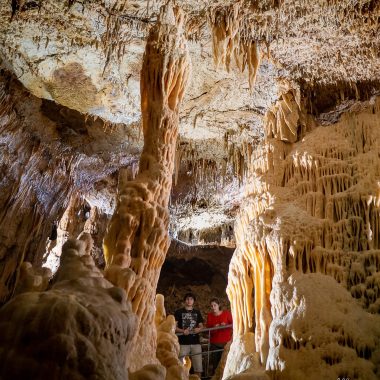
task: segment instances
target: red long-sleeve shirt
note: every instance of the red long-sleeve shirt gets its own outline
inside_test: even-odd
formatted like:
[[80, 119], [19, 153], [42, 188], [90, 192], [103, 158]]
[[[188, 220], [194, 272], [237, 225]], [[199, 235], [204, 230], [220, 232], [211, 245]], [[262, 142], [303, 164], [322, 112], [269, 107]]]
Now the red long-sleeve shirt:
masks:
[[[207, 327], [211, 328], [217, 325], [221, 325], [223, 323], [227, 325], [232, 324], [232, 317], [231, 312], [227, 310], [223, 310], [219, 316], [216, 316], [212, 313], [208, 313], [207, 318]], [[218, 330], [210, 331], [210, 343], [216, 344], [221, 343], [223, 344], [226, 343], [232, 339], [232, 328], [222, 329]]]

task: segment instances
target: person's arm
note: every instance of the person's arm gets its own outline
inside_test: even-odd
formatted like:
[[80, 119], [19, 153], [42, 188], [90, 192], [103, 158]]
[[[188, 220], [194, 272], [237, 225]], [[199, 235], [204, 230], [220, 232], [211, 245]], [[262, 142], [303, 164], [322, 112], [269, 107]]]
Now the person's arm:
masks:
[[175, 311], [174, 316], [176, 324], [175, 332], [178, 333], [182, 332], [178, 325], [179, 318], [178, 313], [178, 311]]
[[[190, 332], [189, 328], [185, 329], [184, 329], [178, 325], [178, 322], [181, 318], [181, 313], [178, 311], [177, 310], [174, 314], [175, 322], [175, 332], [178, 333], [183, 333], [185, 335], [189, 335], [190, 333]], [[182, 326], [182, 323], [181, 324]]]
[[183, 333], [184, 335], [188, 335], [189, 333], [189, 329], [187, 328], [188, 329], [183, 329], [178, 327], [176, 323], [176, 328], [175, 332], [178, 333]]
[[181, 316], [179, 312], [179, 310], [178, 310], [174, 313], [175, 325], [175, 332], [182, 333], [184, 332], [182, 328], [183, 327], [179, 327], [178, 323], [181, 318]]
[[175, 332], [178, 333], [182, 333], [183, 331], [183, 329], [179, 328], [178, 325], [178, 321], [176, 321], [176, 327]]
[[187, 335], [189, 334], [189, 330], [188, 329], [184, 329], [178, 326], [178, 322], [180, 318], [179, 313], [176, 312], [175, 314], [176, 326], [175, 332], [178, 333], [184, 333], [182, 334]]
[[222, 318], [226, 321], [224, 323], [224, 321], [220, 324], [223, 326], [230, 324], [232, 324], [232, 315], [230, 311], [227, 310], [223, 312], [226, 314], [224, 314], [224, 318]]
[[199, 322], [198, 327], [197, 326], [194, 330], [195, 333], [198, 333], [202, 331], [204, 327], [203, 324], [204, 323], [200, 323]]

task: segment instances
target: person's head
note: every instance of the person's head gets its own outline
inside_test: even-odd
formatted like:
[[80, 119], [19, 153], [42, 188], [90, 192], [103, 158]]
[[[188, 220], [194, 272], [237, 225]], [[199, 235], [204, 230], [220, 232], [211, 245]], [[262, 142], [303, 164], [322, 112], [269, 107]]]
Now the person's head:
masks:
[[196, 299], [195, 295], [194, 294], [189, 292], [190, 293], [186, 293], [184, 297], [185, 306], [189, 308], [192, 308], [194, 303]]
[[218, 298], [212, 298], [210, 301], [210, 306], [213, 312], [216, 313], [220, 311], [221, 309], [220, 302]]

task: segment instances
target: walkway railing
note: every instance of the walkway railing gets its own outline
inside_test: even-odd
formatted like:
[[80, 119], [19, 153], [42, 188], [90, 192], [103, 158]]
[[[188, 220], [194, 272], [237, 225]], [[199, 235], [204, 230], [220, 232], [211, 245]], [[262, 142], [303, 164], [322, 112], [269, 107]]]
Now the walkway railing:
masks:
[[[212, 377], [209, 375], [210, 359], [210, 354], [217, 352], [221, 352], [224, 351], [224, 348], [215, 350], [210, 350], [210, 341], [211, 331], [232, 328], [233, 324], [228, 324], [230, 325], [226, 325], [209, 328], [205, 328], [201, 330], [198, 334], [202, 334], [206, 332], [208, 332], [207, 346], [207, 351], [202, 351], [201, 353], [186, 355], [192, 357], [192, 356], [203, 355], [201, 356], [207, 355], [207, 362], [205, 362], [206, 366], [204, 373], [206, 375], [201, 379]], [[177, 336], [186, 335], [183, 333], [176, 333]], [[213, 368], [214, 372], [217, 368]], [[190, 333], [191, 335], [191, 330]]]

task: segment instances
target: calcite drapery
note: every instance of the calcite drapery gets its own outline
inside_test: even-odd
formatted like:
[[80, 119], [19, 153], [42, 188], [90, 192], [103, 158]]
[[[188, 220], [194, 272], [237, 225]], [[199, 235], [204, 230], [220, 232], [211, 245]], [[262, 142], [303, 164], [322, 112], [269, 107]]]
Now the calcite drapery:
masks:
[[292, 88], [291, 84], [283, 80], [279, 87], [280, 96], [276, 103], [266, 112], [265, 119], [266, 137], [269, 138], [273, 137], [282, 141], [292, 142], [296, 142], [299, 137], [299, 129], [301, 122], [306, 125], [305, 120], [301, 120], [303, 115], [301, 109], [300, 89], [296, 86], [296, 88]]
[[[375, 379], [379, 372], [378, 356], [380, 345], [380, 318], [376, 314], [380, 310], [378, 281], [380, 270], [379, 207], [380, 153], [379, 145], [380, 99], [375, 99], [344, 113], [336, 124], [320, 126], [314, 121], [303, 138], [292, 145], [281, 140], [281, 135], [270, 137], [253, 153], [244, 204], [235, 226], [237, 249], [231, 262], [228, 289], [235, 320], [234, 339], [241, 339], [255, 331], [256, 350], [260, 355], [262, 364], [282, 379], [300, 379], [310, 375], [310, 356], [315, 364], [311, 379], [341, 377]], [[228, 361], [228, 371], [237, 373], [233, 363]]]
[[[0, 133], [1, 137], [0, 164], [0, 290], [0, 305], [8, 301], [13, 294], [19, 274], [20, 266], [25, 259], [41, 264], [46, 238], [50, 234], [52, 221], [63, 213], [63, 206], [72, 191], [69, 186], [70, 180], [70, 164], [66, 166], [67, 162], [64, 157], [51, 157], [51, 143], [43, 141], [43, 137], [52, 135], [50, 125], [41, 118], [32, 99], [28, 107], [24, 105], [26, 94], [25, 90], [20, 90], [20, 86], [8, 75], [0, 73]], [[45, 122], [45, 136], [35, 131], [30, 125]], [[54, 144], [55, 149], [59, 144]], [[30, 115], [32, 120], [28, 119]]]
[[139, 173], [133, 181], [126, 181], [121, 173], [117, 205], [104, 240], [104, 249], [107, 266], [106, 275], [114, 283], [126, 289], [128, 297], [132, 302], [134, 312], [138, 315], [138, 334], [132, 353], [134, 360], [132, 368], [139, 368], [144, 364], [154, 361], [156, 340], [154, 323], [154, 300], [159, 274], [169, 245], [168, 228], [169, 217], [168, 206], [173, 174], [176, 144], [178, 132], [178, 112], [189, 74], [189, 60], [185, 41], [182, 33], [183, 15], [179, 8], [164, 6], [161, 10], [158, 22], [150, 31], [144, 56], [141, 74], [141, 105], [143, 122], [144, 146], [139, 165]]

